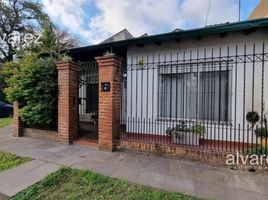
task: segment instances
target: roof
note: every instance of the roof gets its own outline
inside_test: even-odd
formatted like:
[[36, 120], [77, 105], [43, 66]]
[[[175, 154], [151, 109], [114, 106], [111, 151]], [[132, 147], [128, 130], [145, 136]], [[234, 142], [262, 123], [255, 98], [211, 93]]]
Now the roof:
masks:
[[117, 41], [130, 39], [134, 38], [127, 29], [123, 29], [123, 30], [115, 34], [102, 42], [100, 43], [106, 43], [113, 42]]
[[250, 20], [232, 23], [218, 24], [195, 29], [183, 30], [161, 34], [144, 37], [130, 39], [100, 44], [87, 46], [78, 48], [70, 49], [70, 52], [78, 53], [88, 51], [105, 49], [109, 48], [124, 47], [132, 45], [140, 45], [152, 43], [158, 43], [163, 41], [172, 40], [178, 40], [186, 38], [190, 38], [207, 35], [220, 34], [225, 34], [229, 32], [255, 30], [258, 28], [263, 28], [268, 27], [268, 18], [261, 18], [263, 19]]
[[268, 17], [268, 1], [266, 0], [261, 0], [257, 6], [254, 10], [249, 17], [249, 19], [257, 19], [259, 18]]

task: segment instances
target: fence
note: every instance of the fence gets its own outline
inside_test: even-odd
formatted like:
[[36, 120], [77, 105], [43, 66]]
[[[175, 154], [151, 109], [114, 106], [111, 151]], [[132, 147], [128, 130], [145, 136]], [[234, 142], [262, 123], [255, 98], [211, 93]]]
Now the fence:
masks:
[[122, 68], [121, 105], [121, 139], [169, 145], [190, 146], [194, 148], [203, 148], [226, 152], [267, 153], [267, 131], [268, 75], [268, 52], [264, 42], [259, 44], [233, 46], [205, 49], [199, 49], [175, 53], [160, 53], [156, 56], [153, 52], [147, 56], [132, 57], [128, 58], [128, 64]]

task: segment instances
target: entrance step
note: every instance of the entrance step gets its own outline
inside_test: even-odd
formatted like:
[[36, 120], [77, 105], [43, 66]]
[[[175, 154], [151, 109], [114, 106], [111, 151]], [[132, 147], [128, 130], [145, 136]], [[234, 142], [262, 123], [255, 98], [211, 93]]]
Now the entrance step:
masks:
[[97, 140], [93, 140], [80, 138], [76, 140], [72, 143], [76, 144], [85, 145], [94, 146], [98, 147], [98, 141]]

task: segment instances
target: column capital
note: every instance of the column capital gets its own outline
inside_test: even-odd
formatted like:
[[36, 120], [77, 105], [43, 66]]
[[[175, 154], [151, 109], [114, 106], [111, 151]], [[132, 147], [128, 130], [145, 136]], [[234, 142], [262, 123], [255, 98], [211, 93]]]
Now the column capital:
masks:
[[67, 69], [69, 70], [80, 71], [80, 64], [76, 62], [72, 61], [58, 61], [56, 62], [57, 70], [67, 70]]
[[122, 59], [118, 57], [114, 54], [109, 54], [107, 55], [95, 57], [96, 60], [100, 68], [101, 67], [109, 66], [113, 65], [120, 66], [120, 65], [122, 61]]

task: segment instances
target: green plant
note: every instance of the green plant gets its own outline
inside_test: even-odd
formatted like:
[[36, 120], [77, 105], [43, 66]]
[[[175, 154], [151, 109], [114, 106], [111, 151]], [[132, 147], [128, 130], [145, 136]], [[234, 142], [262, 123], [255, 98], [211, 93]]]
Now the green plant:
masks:
[[171, 129], [169, 128], [167, 129], [166, 134], [168, 134], [170, 136], [174, 136], [178, 139], [180, 140], [181, 138], [182, 140], [185, 135], [185, 132], [181, 130], [180, 130], [176, 127], [175, 127]]
[[8, 117], [9, 118], [0, 118], [0, 128], [2, 128], [6, 126], [11, 124], [12, 122], [12, 118]]
[[31, 159], [27, 157], [20, 157], [16, 155], [13, 154], [0, 151], [0, 173], [6, 170], [10, 169], [27, 162], [31, 161]]
[[4, 64], [4, 68], [3, 71], [6, 77], [6, 81], [8, 86], [5, 90], [7, 97], [10, 102], [16, 101], [16, 100], [20, 102], [19, 114], [23, 122], [28, 126], [42, 128], [52, 128], [56, 127], [57, 123], [57, 98], [58, 94], [57, 79], [57, 73], [56, 69], [55, 62], [58, 58], [51, 57], [41, 58], [34, 54], [32, 54], [25, 57], [19, 62], [11, 62]]
[[72, 58], [70, 56], [64, 54], [62, 55], [61, 55], [58, 57], [58, 61], [67, 62], [72, 61]]
[[150, 200], [158, 200], [162, 199], [167, 200], [193, 200], [197, 198], [173, 192], [168, 192], [161, 190], [142, 185], [135, 184], [125, 181], [117, 179], [110, 178], [87, 170], [83, 170], [68, 168], [62, 168], [57, 171], [47, 176], [42, 180], [38, 182], [27, 188], [9, 199], [14, 200], [26, 200], [53, 199], [62, 200], [81, 199], [102, 200], [106, 199], [113, 200]]
[[205, 126], [199, 123], [200, 124], [196, 124], [191, 127], [191, 131], [196, 134], [203, 135], [206, 133], [206, 129]]
[[183, 138], [185, 135], [187, 131], [188, 133], [189, 129], [186, 124], [186, 122], [181, 120], [182, 121], [179, 121], [177, 125], [175, 127], [171, 128], [170, 127], [166, 130], [166, 134], [170, 136], [174, 136], [178, 139], [183, 139]]
[[267, 128], [256, 128], [255, 132], [258, 138], [259, 137], [263, 137], [267, 138], [268, 136], [268, 132]]
[[257, 147], [252, 147], [247, 150], [246, 153], [249, 155], [268, 155], [268, 150], [265, 146], [259, 145], [255, 146]]

